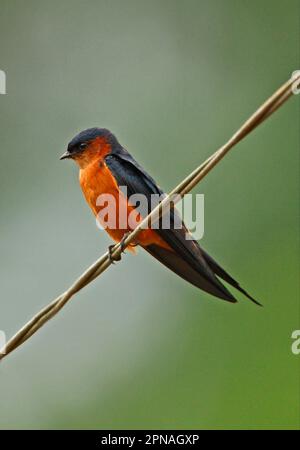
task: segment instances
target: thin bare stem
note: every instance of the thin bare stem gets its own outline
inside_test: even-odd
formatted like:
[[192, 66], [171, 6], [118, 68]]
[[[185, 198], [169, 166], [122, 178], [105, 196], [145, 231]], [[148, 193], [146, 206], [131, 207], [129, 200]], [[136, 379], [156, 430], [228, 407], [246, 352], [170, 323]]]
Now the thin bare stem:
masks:
[[[170, 204], [174, 204], [183, 196], [194, 188], [224, 157], [235, 145], [243, 139], [259, 125], [263, 122], [281, 106], [285, 103], [292, 94], [292, 86], [300, 83], [300, 74], [285, 83], [246, 121], [230, 139], [204, 162], [191, 173], [154, 208], [147, 217], [142, 220], [139, 224], [126, 238], [123, 243], [123, 249], [119, 243], [114, 246], [111, 252], [112, 258], [118, 258], [126, 247], [135, 241], [139, 232], [157, 221], [164, 213]], [[62, 294], [45, 307], [29, 321], [9, 340], [0, 353], [0, 360], [10, 353], [22, 344], [41, 328], [44, 324], [57, 314], [72, 297], [79, 291], [94, 280], [109, 267], [112, 263], [107, 252], [96, 261], [71, 285], [69, 289]]]

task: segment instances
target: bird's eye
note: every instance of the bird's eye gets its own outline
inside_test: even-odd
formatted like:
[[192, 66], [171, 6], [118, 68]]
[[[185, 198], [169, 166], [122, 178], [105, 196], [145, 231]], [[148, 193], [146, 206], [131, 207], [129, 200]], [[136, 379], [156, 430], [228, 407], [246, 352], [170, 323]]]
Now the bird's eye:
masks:
[[88, 144], [86, 143], [81, 143], [79, 146], [80, 149], [82, 150], [87, 147]]

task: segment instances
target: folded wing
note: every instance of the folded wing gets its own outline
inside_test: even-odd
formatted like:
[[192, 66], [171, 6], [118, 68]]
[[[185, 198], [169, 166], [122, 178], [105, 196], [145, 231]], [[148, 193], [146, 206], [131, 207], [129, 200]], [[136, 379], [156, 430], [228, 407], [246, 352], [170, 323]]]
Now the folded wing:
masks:
[[[230, 302], [236, 302], [236, 300], [218, 278], [219, 277], [237, 289], [254, 302], [258, 304], [245, 290], [200, 247], [196, 240], [186, 240], [186, 233], [189, 233], [183, 222], [180, 229], [174, 228], [173, 224], [178, 222], [178, 214], [175, 209], [170, 210], [171, 218], [171, 229], [164, 229], [160, 228], [155, 230], [160, 237], [169, 245], [169, 250], [153, 244], [143, 248], [163, 264], [178, 275], [195, 286], [217, 297]], [[155, 182], [134, 159], [126, 150], [122, 148], [117, 151], [106, 156], [105, 161], [106, 164], [115, 178], [119, 186], [127, 186], [127, 196], [138, 193], [147, 196], [149, 208], [146, 214], [150, 213], [151, 197], [152, 194], [162, 195], [163, 191], [159, 188]]]

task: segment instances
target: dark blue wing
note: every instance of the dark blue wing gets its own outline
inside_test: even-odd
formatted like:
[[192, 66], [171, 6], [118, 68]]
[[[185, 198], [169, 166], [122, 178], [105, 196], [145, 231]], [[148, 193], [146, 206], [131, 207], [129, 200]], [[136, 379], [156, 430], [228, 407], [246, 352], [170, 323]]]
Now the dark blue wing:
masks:
[[[231, 302], [237, 301], [216, 276], [217, 275], [242, 292], [249, 298], [255, 302], [255, 300], [245, 292], [233, 278], [228, 274], [207, 254], [201, 249], [197, 241], [193, 240], [187, 240], [185, 234], [189, 232], [182, 221], [182, 229], [175, 229], [173, 225], [176, 217], [173, 217], [178, 214], [174, 208], [171, 212], [171, 229], [164, 229], [160, 228], [155, 230], [160, 237], [170, 246], [173, 251], [169, 251], [156, 245], [151, 245], [144, 248], [166, 266], [183, 278], [198, 287], [218, 297]], [[162, 195], [163, 191], [158, 186], [153, 179], [137, 162], [126, 150], [122, 148], [118, 152], [109, 154], [105, 158], [105, 162], [116, 180], [119, 186], [126, 186], [128, 196], [135, 194], [142, 194], [146, 196], [149, 206], [144, 215], [148, 214], [151, 209], [151, 195], [155, 194]], [[176, 216], [177, 223], [178, 217]]]

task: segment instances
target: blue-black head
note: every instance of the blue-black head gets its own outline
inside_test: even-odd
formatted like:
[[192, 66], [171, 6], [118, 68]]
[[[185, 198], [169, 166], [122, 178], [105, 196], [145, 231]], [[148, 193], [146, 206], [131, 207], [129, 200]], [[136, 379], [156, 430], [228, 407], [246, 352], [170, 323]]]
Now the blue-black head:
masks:
[[117, 139], [107, 128], [94, 128], [86, 129], [78, 134], [70, 141], [68, 145], [67, 150], [59, 159], [78, 159], [85, 152], [89, 149], [101, 150], [101, 147], [105, 147], [111, 151], [115, 151], [117, 148], [121, 147]]

